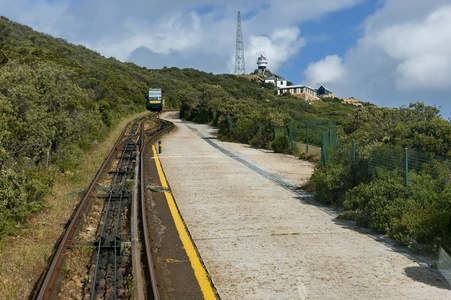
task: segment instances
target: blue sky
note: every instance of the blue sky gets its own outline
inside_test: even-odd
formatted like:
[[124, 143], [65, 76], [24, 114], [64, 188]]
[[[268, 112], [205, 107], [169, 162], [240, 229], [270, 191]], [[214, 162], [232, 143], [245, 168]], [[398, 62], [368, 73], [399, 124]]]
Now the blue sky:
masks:
[[237, 11], [241, 10], [245, 55], [246, 71], [250, 73], [256, 68], [257, 57], [262, 54], [267, 57], [269, 70], [293, 83], [317, 87], [322, 84], [329, 88], [339, 97], [352, 97], [381, 106], [400, 107], [419, 101], [439, 107], [444, 118], [451, 117], [450, 97], [451, 81], [451, 3], [447, 0], [262, 0], [230, 0], [226, 2], [217, 0], [130, 0], [126, 1], [112, 0], [0, 0], [0, 14], [38, 30], [97, 51], [107, 57], [113, 56], [122, 61], [131, 61], [149, 68], [171, 67], [192, 68], [217, 74], [233, 72], [234, 66]]
[[355, 44], [357, 39], [362, 35], [362, 24], [368, 16], [376, 11], [379, 1], [371, 0], [373, 1], [364, 1], [349, 8], [337, 11], [326, 14], [317, 19], [304, 22], [298, 25], [302, 34], [306, 40], [306, 45], [301, 49], [301, 53], [295, 56], [286, 64], [281, 67], [279, 72], [286, 74], [290, 74], [289, 78], [301, 78], [293, 82], [296, 84], [302, 82], [304, 78], [303, 72], [311, 62], [320, 60], [328, 55], [332, 55], [336, 54], [342, 56]]

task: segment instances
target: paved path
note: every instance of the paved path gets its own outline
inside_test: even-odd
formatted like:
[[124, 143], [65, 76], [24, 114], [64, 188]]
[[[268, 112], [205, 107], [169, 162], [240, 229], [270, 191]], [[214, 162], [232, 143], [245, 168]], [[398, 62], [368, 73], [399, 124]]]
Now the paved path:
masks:
[[307, 175], [313, 167], [297, 159], [253, 149], [248, 146], [220, 142], [215, 138], [216, 130], [211, 127], [173, 119], [174, 114], [165, 114], [163, 118], [173, 121], [177, 127], [175, 131], [163, 138], [160, 159], [180, 211], [221, 299], [451, 299], [451, 288], [446, 281], [434, 275], [430, 270], [371, 237], [351, 229], [346, 225], [336, 221], [330, 212], [314, 204], [307, 194], [293, 190], [300, 181], [282, 177], [274, 172], [290, 168]]

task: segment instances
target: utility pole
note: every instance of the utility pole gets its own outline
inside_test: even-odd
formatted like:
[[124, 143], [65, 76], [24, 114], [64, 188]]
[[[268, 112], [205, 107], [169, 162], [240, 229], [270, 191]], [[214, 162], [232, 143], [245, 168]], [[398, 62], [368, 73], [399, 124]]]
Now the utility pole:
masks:
[[244, 50], [242, 33], [241, 22], [240, 11], [238, 11], [237, 24], [236, 44], [235, 61], [235, 69], [234, 74], [237, 75], [244, 75], [245, 73], [245, 69]]

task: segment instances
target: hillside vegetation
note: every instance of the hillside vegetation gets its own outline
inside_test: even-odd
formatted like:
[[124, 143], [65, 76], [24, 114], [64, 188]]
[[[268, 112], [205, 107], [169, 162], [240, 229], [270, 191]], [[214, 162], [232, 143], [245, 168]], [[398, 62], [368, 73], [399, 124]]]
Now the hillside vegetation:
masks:
[[[339, 144], [331, 148], [323, 164], [318, 164], [311, 182], [311, 187], [318, 201], [334, 205], [343, 212], [339, 217], [354, 220], [359, 224], [389, 235], [402, 243], [421, 249], [435, 250], [439, 246], [448, 247], [451, 242], [451, 123], [439, 117], [439, 109], [419, 103], [397, 109], [376, 107], [368, 104], [361, 108], [342, 104], [336, 98], [310, 104], [290, 95], [275, 96], [275, 86], [228, 74], [216, 75], [189, 69], [167, 68], [153, 70], [105, 57], [81, 45], [75, 45], [0, 17], [0, 238], [16, 232], [31, 214], [39, 212], [46, 207], [46, 197], [51, 191], [55, 176], [73, 173], [86, 151], [91, 150], [108, 135], [121, 118], [144, 110], [146, 93], [149, 87], [162, 88], [167, 109], [179, 109], [182, 118], [219, 127], [220, 138], [272, 149], [279, 152], [294, 151], [296, 142], [305, 142], [308, 129], [310, 143], [321, 145], [321, 133], [330, 129], [338, 132]], [[411, 152], [409, 160], [415, 159], [406, 172], [403, 162], [405, 147]], [[355, 161], [352, 156], [351, 139], [356, 140]]]
[[[437, 108], [426, 106], [422, 103], [415, 103], [399, 109], [389, 108], [366, 107], [355, 111], [351, 119], [343, 125], [343, 134], [338, 147], [331, 151], [326, 167], [320, 164], [312, 177], [312, 183], [315, 190], [315, 198], [319, 201], [334, 205], [344, 211], [339, 218], [355, 220], [358, 224], [390, 236], [399, 242], [419, 251], [436, 252], [440, 246], [451, 252], [451, 123], [441, 118]], [[353, 159], [351, 138], [355, 140], [355, 155]]]
[[[113, 58], [106, 58], [84, 46], [71, 44], [62, 39], [34, 31], [30, 28], [0, 17], [0, 237], [14, 233], [26, 220], [30, 214], [38, 212], [46, 207], [45, 197], [50, 193], [55, 176], [64, 173], [70, 174], [77, 166], [84, 153], [104, 139], [122, 117], [144, 110], [146, 93], [150, 87], [163, 89], [167, 109], [180, 109], [183, 117], [200, 122], [210, 122], [219, 127], [224, 138], [269, 147], [274, 137], [273, 125], [285, 125], [293, 118], [315, 117], [326, 118], [332, 117], [342, 122], [354, 108], [333, 104], [317, 107], [291, 97], [275, 97], [273, 85], [262, 84], [232, 75], [214, 75], [192, 69], [164, 68], [160, 70], [152, 70], [129, 63], [123, 63]], [[232, 132], [226, 134], [230, 124], [234, 124]]]

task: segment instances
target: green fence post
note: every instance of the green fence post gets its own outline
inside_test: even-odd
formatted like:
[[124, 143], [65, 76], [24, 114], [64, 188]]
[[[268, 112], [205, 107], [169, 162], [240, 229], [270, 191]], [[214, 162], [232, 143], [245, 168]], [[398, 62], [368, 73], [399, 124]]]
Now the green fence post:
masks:
[[309, 146], [308, 131], [309, 127], [308, 129], [308, 120], [306, 123], [306, 152], [308, 155]]
[[339, 137], [337, 131], [335, 131], [336, 140], [335, 149], [338, 149], [339, 139]]
[[332, 144], [332, 133], [331, 129], [329, 129], [328, 140], [328, 146], [329, 148]]
[[327, 151], [325, 145], [325, 133], [322, 133], [322, 138], [321, 155], [321, 160], [324, 166], [327, 166], [327, 162], [326, 151]]
[[356, 148], [355, 139], [352, 139], [352, 169], [355, 173], [356, 163]]
[[289, 144], [290, 150], [294, 151], [292, 150], [294, 150], [293, 145], [293, 140], [292, 136], [291, 123], [288, 123], [287, 128], [289, 140]]
[[405, 181], [406, 193], [407, 195], [409, 191], [408, 186], [408, 148], [403, 149], [405, 150], [405, 156], [404, 154], [405, 158]]

